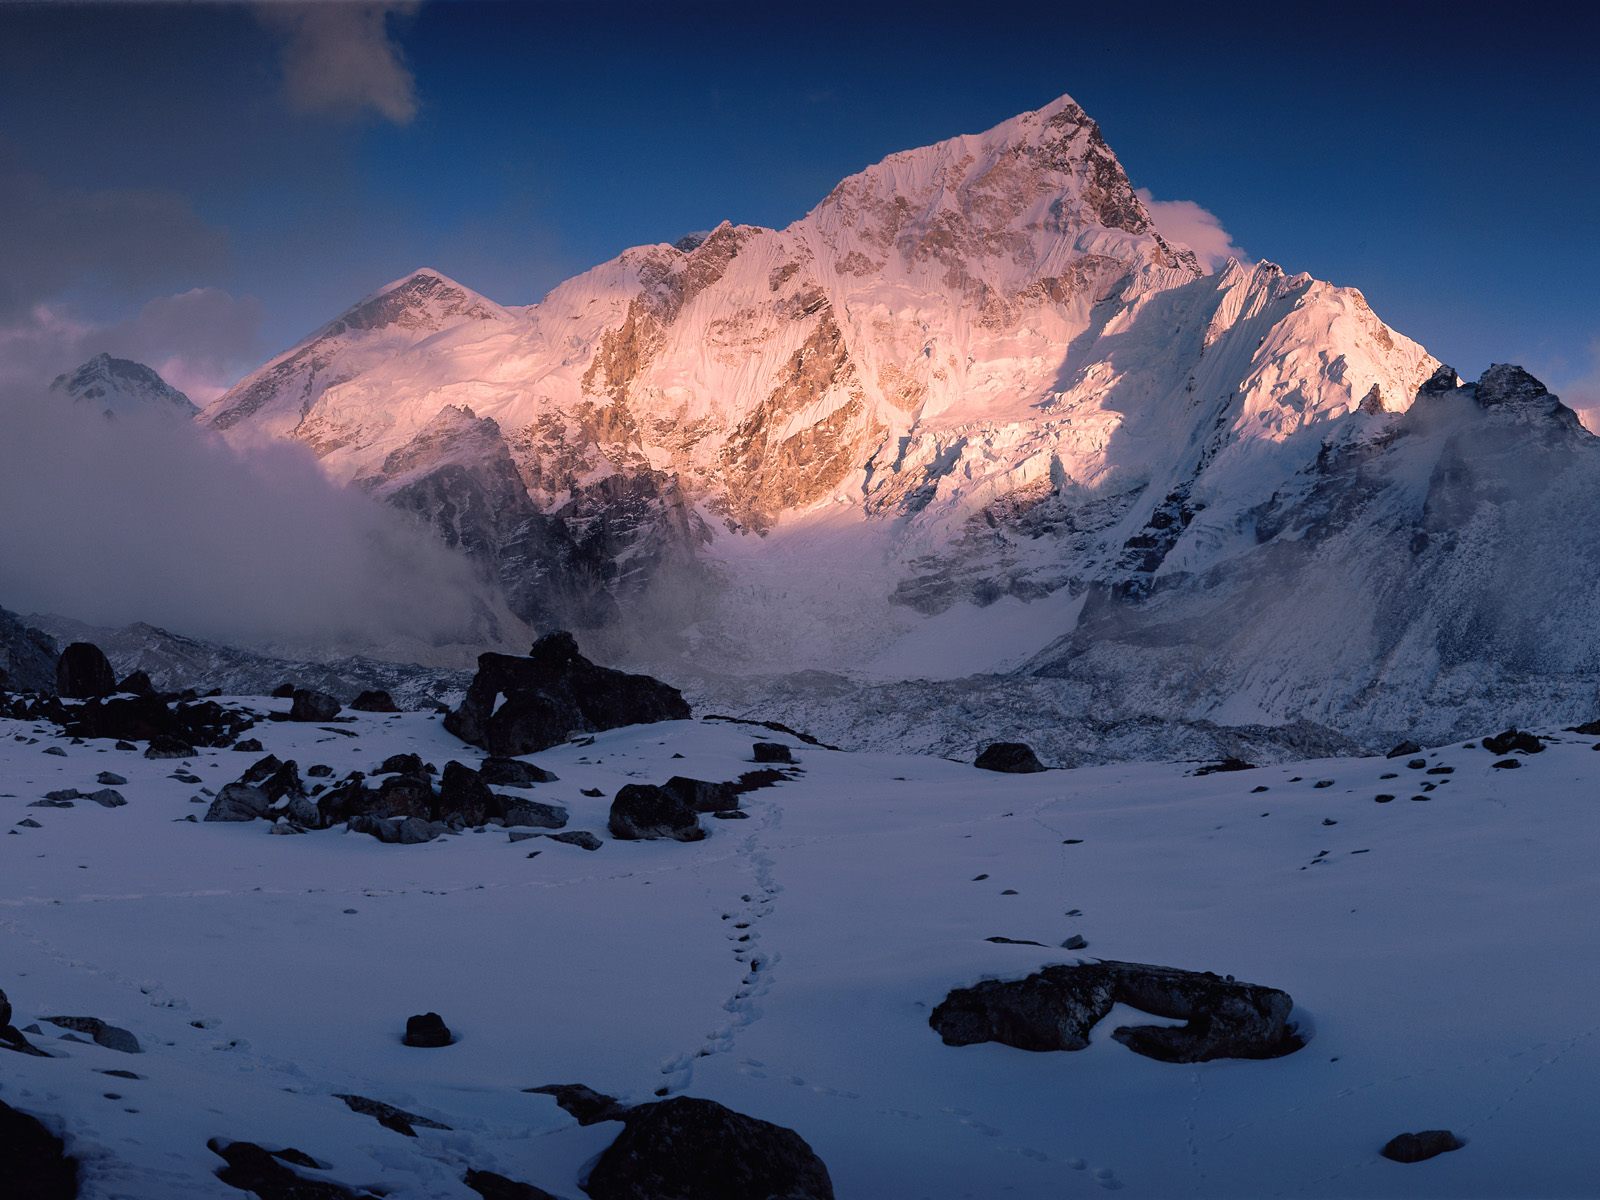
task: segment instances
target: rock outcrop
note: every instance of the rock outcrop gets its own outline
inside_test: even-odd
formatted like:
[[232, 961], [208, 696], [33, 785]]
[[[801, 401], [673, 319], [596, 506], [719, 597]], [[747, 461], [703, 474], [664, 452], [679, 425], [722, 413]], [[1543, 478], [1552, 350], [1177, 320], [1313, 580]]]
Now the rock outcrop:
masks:
[[1289, 1019], [1294, 1002], [1286, 992], [1211, 974], [1145, 964], [1105, 961], [1096, 963], [1050, 966], [1019, 981], [983, 981], [971, 987], [954, 989], [932, 1013], [928, 1022], [947, 1044], [959, 1046], [992, 1041], [1030, 1051], [1080, 1050], [1088, 1046], [1090, 1030], [1120, 1002], [1156, 1016], [1187, 1021], [1183, 1026], [1123, 1026], [1113, 1031], [1112, 1037], [1138, 1053], [1161, 1061], [1187, 1063], [1223, 1058], [1263, 1059], [1285, 1056], [1305, 1045]]
[[478, 671], [460, 706], [446, 718], [445, 725], [452, 733], [498, 757], [512, 757], [549, 748], [577, 734], [636, 724], [689, 718], [691, 711], [678, 690], [653, 678], [597, 666], [582, 655], [573, 636], [560, 631], [539, 638], [526, 658], [488, 652], [479, 658]]

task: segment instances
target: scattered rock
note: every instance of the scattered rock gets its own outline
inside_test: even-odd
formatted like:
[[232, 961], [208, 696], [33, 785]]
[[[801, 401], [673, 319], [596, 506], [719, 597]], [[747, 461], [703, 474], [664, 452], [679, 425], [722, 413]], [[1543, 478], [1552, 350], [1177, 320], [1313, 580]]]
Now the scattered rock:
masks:
[[341, 706], [335, 698], [325, 693], [307, 689], [295, 689], [292, 698], [293, 702], [287, 718], [292, 721], [305, 722], [324, 722], [333, 720], [341, 710]]
[[404, 753], [388, 756], [373, 774], [403, 774], [421, 776], [427, 773], [424, 761], [415, 753]]
[[97, 1044], [103, 1047], [124, 1053], [133, 1054], [142, 1053], [142, 1049], [136, 1037], [130, 1031], [108, 1024], [99, 1018], [72, 1016], [53, 1016], [41, 1018], [54, 1025], [87, 1035]]
[[270, 693], [271, 698], [285, 699], [292, 698], [296, 690], [296, 685], [291, 682], [284, 682], [274, 688]]
[[526, 1093], [551, 1095], [562, 1109], [575, 1118], [582, 1127], [602, 1122], [623, 1119], [629, 1109], [614, 1097], [599, 1093], [583, 1084], [551, 1084], [522, 1089]]
[[1403, 1133], [1390, 1140], [1379, 1153], [1387, 1159], [1401, 1163], [1417, 1163], [1461, 1148], [1466, 1144], [1448, 1130], [1429, 1130], [1412, 1133]]
[[497, 801], [503, 805], [503, 820], [505, 825], [547, 829], [559, 829], [565, 826], [568, 820], [567, 810], [558, 806], [531, 801], [516, 797], [496, 796]]
[[1391, 759], [1415, 755], [1423, 752], [1423, 748], [1414, 741], [1408, 739], [1400, 742], [1387, 753], [1386, 757]]
[[86, 798], [106, 808], [113, 808], [126, 805], [127, 801], [120, 793], [108, 787], [96, 791]]
[[1408, 760], [1406, 764], [1408, 769], [1419, 770], [1424, 768], [1428, 765], [1426, 759], [1420, 758]]
[[1597, 720], [1588, 722], [1569, 728], [1567, 732], [1572, 732], [1587, 736], [1595, 736], [1600, 735], [1600, 720]]
[[1494, 755], [1501, 756], [1511, 753], [1531, 754], [1541, 752], [1545, 747], [1543, 741], [1533, 734], [1517, 730], [1513, 727], [1491, 737], [1482, 738], [1482, 747]]
[[1020, 945], [1026, 945], [1044, 948], [1044, 944], [1036, 941], [1024, 939], [1016, 939], [1004, 936], [992, 936], [985, 939], [986, 942], [997, 944]]
[[307, 776], [312, 777], [330, 777], [333, 773], [333, 769], [329, 766], [325, 764], [312, 764], [306, 771]]
[[401, 711], [387, 691], [379, 689], [362, 691], [351, 704], [352, 710], [361, 712], [394, 713]]
[[1228, 756], [1217, 762], [1205, 765], [1191, 773], [1195, 776], [1203, 776], [1216, 773], [1232, 772], [1255, 769], [1255, 765], [1233, 756]]
[[1047, 769], [1039, 760], [1029, 745], [1018, 742], [991, 743], [981, 751], [974, 763], [976, 768], [1003, 773], [1036, 773]]
[[497, 785], [523, 787], [558, 781], [558, 777], [552, 773], [529, 763], [514, 758], [490, 756], [480, 767], [479, 772], [486, 782]]
[[440, 1130], [451, 1130], [450, 1126], [406, 1111], [376, 1100], [352, 1094], [335, 1094], [335, 1098], [343, 1101], [352, 1111], [372, 1117], [385, 1127], [408, 1137], [416, 1137], [415, 1126]]
[[1071, 950], [1079, 950], [1086, 949], [1088, 945], [1087, 940], [1081, 935], [1075, 935], [1069, 937], [1061, 944], [1061, 948]]
[[585, 797], [596, 798], [604, 795], [603, 791], [598, 788], [582, 788], [579, 793]]
[[257, 739], [251, 738], [241, 740], [235, 743], [232, 748], [236, 751], [245, 752], [258, 753], [263, 750], [263, 744]]
[[582, 830], [540, 835], [550, 840], [579, 847], [587, 851], [597, 851], [603, 844], [600, 838], [591, 832]]
[[116, 680], [108, 659], [101, 649], [93, 643], [76, 642], [67, 646], [57, 661], [56, 672], [56, 689], [59, 697], [76, 699], [104, 698], [117, 692]]
[[78, 1194], [78, 1162], [66, 1155], [63, 1141], [50, 1132], [38, 1119], [0, 1101], [0, 1180], [7, 1196], [23, 1200], [73, 1200]]
[[1226, 1057], [1258, 1059], [1280, 1057], [1300, 1049], [1305, 1043], [1287, 1019], [1294, 1003], [1286, 992], [1205, 973], [1145, 964], [1105, 961], [1097, 963], [1051, 966], [1018, 981], [989, 980], [952, 991], [930, 1016], [929, 1022], [946, 1044], [958, 1046], [993, 1041], [1027, 1050], [1081, 1050], [1087, 1046], [1090, 1030], [1120, 1002], [1157, 1016], [1188, 1021], [1186, 1025], [1118, 1027], [1111, 1036], [1141, 1055], [1169, 1062], [1197, 1062]]
[[208, 822], [244, 822], [268, 817], [272, 803], [265, 791], [253, 784], [236, 782], [224, 786], [210, 805], [203, 819]]
[[284, 1165], [285, 1160], [301, 1165], [313, 1165], [316, 1160], [292, 1147], [270, 1152], [253, 1143], [212, 1139], [206, 1144], [210, 1150], [225, 1160], [227, 1165], [216, 1172], [218, 1178], [230, 1186], [253, 1194], [261, 1200], [353, 1200], [374, 1194], [365, 1190], [357, 1192], [330, 1181], [305, 1178]]
[[705, 781], [681, 776], [674, 776], [662, 787], [698, 813], [710, 813], [739, 808], [739, 790], [738, 784]]
[[1522, 764], [1520, 760], [1513, 758], [1506, 758], [1493, 762], [1491, 766], [1498, 769], [1519, 769]]
[[97, 782], [104, 786], [113, 787], [126, 785], [128, 780], [119, 774], [107, 771], [102, 771], [97, 776]]
[[49, 746], [42, 752], [46, 755], [66, 757], [66, 751], [62, 748], [58, 746]]
[[189, 759], [197, 756], [194, 746], [175, 736], [169, 735], [158, 735], [151, 738], [143, 756], [148, 759]]
[[584, 1188], [596, 1200], [833, 1200], [834, 1192], [827, 1169], [808, 1144], [792, 1130], [734, 1112], [713, 1101], [683, 1096], [631, 1108], [616, 1140], [597, 1159]]
[[767, 742], [755, 742], [752, 749], [752, 758], [755, 763], [778, 764], [791, 764], [795, 761], [790, 747], [781, 743]]
[[678, 690], [646, 675], [634, 675], [598, 666], [582, 656], [571, 633], [555, 632], [538, 639], [526, 658], [494, 653], [479, 656], [478, 671], [460, 706], [445, 718], [445, 727], [463, 740], [486, 749], [491, 755], [508, 757], [540, 751], [565, 741], [575, 734], [666, 720], [687, 719], [692, 713]]
[[346, 827], [349, 832], [369, 834], [385, 844], [421, 844], [434, 840], [445, 832], [447, 826], [414, 816], [387, 818], [358, 813], [348, 819]]
[[[4, 992], [0, 990], [0, 1047], [16, 1052], [39, 1057], [50, 1057], [47, 1053], [31, 1045], [22, 1032], [12, 1025], [12, 1007]], [[1, 1146], [4, 1138], [0, 1138]]]
[[620, 840], [648, 840], [668, 838], [684, 842], [702, 840], [706, 835], [699, 825], [696, 810], [679, 797], [659, 787], [630, 783], [619, 790], [611, 805], [608, 826], [612, 836]]
[[408, 1046], [423, 1048], [436, 1048], [450, 1045], [455, 1040], [440, 1015], [434, 1012], [423, 1013], [408, 1018], [403, 1043]]
[[148, 674], [142, 670], [135, 670], [117, 684], [117, 692], [139, 696], [152, 696], [156, 694], [153, 684]]

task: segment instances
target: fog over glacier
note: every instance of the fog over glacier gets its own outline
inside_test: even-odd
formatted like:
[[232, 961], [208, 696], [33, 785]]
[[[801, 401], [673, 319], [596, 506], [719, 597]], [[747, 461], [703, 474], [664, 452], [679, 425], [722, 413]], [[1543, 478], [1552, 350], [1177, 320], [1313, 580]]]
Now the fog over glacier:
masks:
[[0, 446], [0, 592], [16, 610], [61, 613], [107, 625], [141, 621], [236, 643], [306, 649], [332, 643], [371, 653], [414, 653], [435, 645], [498, 640], [506, 619], [465, 560], [414, 525], [360, 493], [328, 482], [306, 451], [288, 442], [236, 451], [209, 434], [157, 414], [107, 419], [93, 408], [40, 392], [13, 389], [0, 397], [8, 431]]

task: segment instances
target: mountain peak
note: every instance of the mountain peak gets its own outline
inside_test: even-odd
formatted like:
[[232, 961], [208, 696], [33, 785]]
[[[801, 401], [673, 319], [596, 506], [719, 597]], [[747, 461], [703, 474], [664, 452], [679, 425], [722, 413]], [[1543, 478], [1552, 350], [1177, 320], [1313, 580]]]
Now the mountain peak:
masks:
[[52, 392], [68, 397], [76, 403], [88, 403], [100, 406], [108, 417], [129, 414], [138, 411], [156, 411], [169, 415], [191, 417], [200, 410], [184, 393], [168, 384], [155, 370], [137, 361], [118, 358], [101, 351], [74, 370], [57, 376], [50, 386]]

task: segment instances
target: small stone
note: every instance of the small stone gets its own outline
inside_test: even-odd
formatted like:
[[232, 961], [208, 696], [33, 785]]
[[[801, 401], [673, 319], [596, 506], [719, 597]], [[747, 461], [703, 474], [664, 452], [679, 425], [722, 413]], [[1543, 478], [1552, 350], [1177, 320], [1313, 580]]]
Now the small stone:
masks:
[[126, 778], [113, 772], [104, 771], [97, 774], [97, 782], [104, 786], [113, 787], [126, 785], [128, 781]]
[[1083, 936], [1075, 934], [1069, 937], [1061, 944], [1061, 948], [1072, 950], [1079, 950], [1086, 949], [1088, 945], [1087, 941]]
[[[1496, 761], [1490, 765], [1497, 769], [1519, 769], [1522, 764], [1520, 760], [1513, 758], [1507, 758]], [[1596, 748], [1600, 748], [1600, 743], [1598, 743]]]
[[1428, 765], [1426, 759], [1418, 758], [1407, 761], [1406, 766], [1410, 769], [1419, 770], [1424, 768]]
[[1396, 797], [1391, 794], [1379, 794], [1374, 797], [1375, 802], [1382, 804], [1392, 802]]

